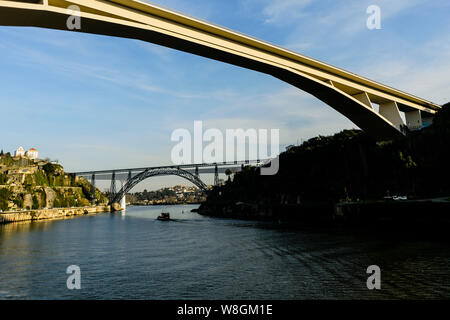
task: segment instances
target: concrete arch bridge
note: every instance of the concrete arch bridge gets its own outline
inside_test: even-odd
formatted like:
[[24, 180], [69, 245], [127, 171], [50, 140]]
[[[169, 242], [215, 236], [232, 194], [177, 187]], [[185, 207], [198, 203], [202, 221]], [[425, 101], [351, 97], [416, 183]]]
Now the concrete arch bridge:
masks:
[[[80, 28], [72, 31], [136, 39], [149, 42], [268, 74], [311, 94], [342, 114], [363, 130], [378, 140], [390, 139], [402, 134], [402, 128], [419, 129], [425, 124], [430, 122], [436, 112], [440, 109], [439, 105], [322, 62], [225, 28], [143, 2], [128, 0], [33, 0], [11, 1], [0, 0], [0, 25], [7, 26], [38, 27], [62, 30], [68, 30], [68, 19], [73, 17], [74, 12], [66, 8], [75, 5], [79, 7], [81, 16]], [[373, 106], [378, 105], [378, 109]]]

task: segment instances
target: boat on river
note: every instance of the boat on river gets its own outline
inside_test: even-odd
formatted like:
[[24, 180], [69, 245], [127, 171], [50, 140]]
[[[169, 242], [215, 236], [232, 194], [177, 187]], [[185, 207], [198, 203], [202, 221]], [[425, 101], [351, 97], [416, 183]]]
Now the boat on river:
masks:
[[167, 213], [162, 212], [157, 218], [157, 220], [164, 221], [168, 221], [172, 219], [170, 219], [170, 215], [171, 214]]

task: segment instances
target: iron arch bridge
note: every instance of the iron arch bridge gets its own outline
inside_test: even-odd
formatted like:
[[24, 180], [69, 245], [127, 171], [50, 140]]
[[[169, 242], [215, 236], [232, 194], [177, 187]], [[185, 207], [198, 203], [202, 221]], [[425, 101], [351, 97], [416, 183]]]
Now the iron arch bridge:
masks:
[[128, 192], [135, 186], [139, 183], [149, 178], [156, 176], [160, 176], [175, 175], [183, 178], [191, 182], [203, 191], [206, 192], [208, 189], [207, 185], [196, 175], [189, 172], [180, 168], [149, 168], [142, 172], [129, 179], [117, 193], [111, 193], [110, 202], [111, 204], [116, 203], [120, 203], [121, 200], [125, 195]]
[[[425, 124], [430, 122], [433, 116], [441, 107], [437, 104], [308, 57], [251, 37], [169, 10], [139, 1], [125, 0], [0, 0], [0, 26], [22, 26], [39, 27], [69, 31], [68, 20], [74, 18], [74, 11], [67, 8], [74, 5], [79, 6], [81, 18], [80, 28], [73, 31], [141, 40], [238, 66], [270, 75], [311, 94], [348, 118], [357, 126], [378, 140], [391, 139], [402, 134], [402, 129], [406, 126], [412, 129], [419, 129]], [[400, 112], [404, 113], [405, 123]]]
[[[96, 181], [110, 181], [109, 196], [109, 200], [110, 204], [119, 203], [123, 200], [126, 193], [139, 183], [151, 177], [173, 175], [181, 177], [191, 182], [200, 189], [206, 192], [209, 188], [200, 178], [201, 174], [214, 174], [214, 185], [220, 184], [219, 174], [226, 174], [227, 171], [236, 172], [249, 165], [253, 165], [259, 167], [272, 165], [272, 161], [277, 160], [268, 158], [269, 159], [243, 160], [227, 162], [213, 163], [187, 164], [152, 167], [112, 169], [78, 172], [72, 172], [71, 175], [78, 177], [82, 177], [91, 181], [91, 198], [94, 203], [96, 200]], [[117, 190], [117, 180], [123, 182], [118, 192]], [[122, 203], [125, 207], [127, 205]]]

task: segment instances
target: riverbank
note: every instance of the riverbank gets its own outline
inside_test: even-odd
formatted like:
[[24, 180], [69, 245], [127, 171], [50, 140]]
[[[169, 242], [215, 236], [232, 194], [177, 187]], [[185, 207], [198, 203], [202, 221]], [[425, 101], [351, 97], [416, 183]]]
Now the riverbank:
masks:
[[180, 202], [169, 202], [153, 203], [147, 202], [149, 203], [143, 202], [135, 202], [127, 203], [127, 206], [155, 206], [174, 205], [199, 205], [204, 202], [199, 201], [193, 202], [178, 201]]
[[351, 202], [340, 203], [335, 206], [334, 215], [334, 219], [338, 221], [343, 221], [351, 223], [369, 223], [367, 222], [381, 223], [385, 222], [390, 223], [401, 223], [423, 225], [439, 225], [441, 224], [450, 225], [450, 201], [446, 198], [437, 198], [435, 199], [407, 200], [393, 201], [395, 200], [381, 201]]
[[11, 222], [28, 221], [48, 219], [57, 219], [65, 217], [84, 215], [108, 212], [112, 211], [110, 205], [104, 205], [102, 206], [91, 206], [81, 207], [61, 208], [43, 209], [20, 211], [16, 211], [0, 213], [0, 224], [13, 223]]
[[287, 204], [256, 204], [239, 202], [219, 203], [204, 203], [198, 208], [198, 213], [205, 216], [239, 219], [254, 220], [291, 221], [313, 226], [353, 226], [357, 225], [377, 227], [394, 227], [403, 226], [425, 228], [432, 230], [450, 225], [450, 202], [446, 199], [441, 198], [437, 199], [409, 200], [393, 201], [395, 200], [377, 201], [343, 202], [335, 204], [331, 203]]

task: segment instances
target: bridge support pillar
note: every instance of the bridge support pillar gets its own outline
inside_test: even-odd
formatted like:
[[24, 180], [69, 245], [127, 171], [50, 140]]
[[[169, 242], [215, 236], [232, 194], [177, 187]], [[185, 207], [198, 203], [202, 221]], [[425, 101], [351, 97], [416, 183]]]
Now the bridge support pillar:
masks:
[[[119, 202], [120, 206], [123, 210], [124, 212], [126, 209], [126, 192], [125, 192]], [[123, 191], [126, 184], [129, 180], [129, 179], [127, 180], [120, 180], [121, 184], [120, 191], [121, 193], [122, 189]], [[130, 170], [128, 174], [129, 176], [131, 175], [131, 171]]]
[[120, 201], [120, 207], [124, 210], [126, 210], [126, 195], [124, 195]]
[[416, 111], [405, 112], [405, 115], [406, 123], [409, 129], [414, 130], [421, 129], [423, 125], [422, 121], [421, 112], [420, 110], [414, 110]]
[[367, 93], [365, 92], [361, 92], [363, 93], [360, 93], [352, 96], [356, 99], [368, 107], [372, 109], [373, 109], [373, 107], [369, 97]]
[[389, 121], [398, 129], [400, 129], [402, 125], [404, 125], [403, 119], [401, 118], [399, 109], [396, 102], [388, 102], [379, 105], [379, 113]]
[[92, 204], [95, 204], [96, 200], [96, 195], [95, 178], [95, 174], [92, 174], [91, 181], [91, 192]]
[[112, 173], [112, 174], [110, 190], [110, 200], [111, 202], [116, 193], [116, 174], [114, 170]]

